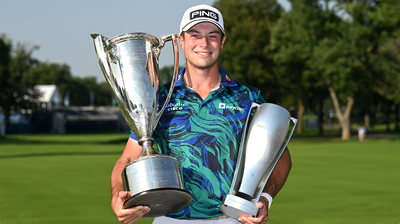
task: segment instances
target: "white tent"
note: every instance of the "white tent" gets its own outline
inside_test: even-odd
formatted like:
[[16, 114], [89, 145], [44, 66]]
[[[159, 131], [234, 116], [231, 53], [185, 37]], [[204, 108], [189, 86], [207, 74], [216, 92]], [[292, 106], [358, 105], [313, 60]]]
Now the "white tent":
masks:
[[33, 88], [36, 90], [40, 93], [40, 96], [36, 99], [41, 108], [48, 110], [51, 110], [61, 105], [62, 99], [62, 98], [56, 85], [37, 85]]

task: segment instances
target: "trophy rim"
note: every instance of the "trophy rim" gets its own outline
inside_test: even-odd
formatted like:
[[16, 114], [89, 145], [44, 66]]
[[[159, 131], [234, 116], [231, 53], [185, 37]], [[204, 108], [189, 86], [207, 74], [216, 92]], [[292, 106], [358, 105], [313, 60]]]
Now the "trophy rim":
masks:
[[192, 197], [186, 190], [177, 188], [158, 188], [156, 189], [150, 189], [139, 193], [129, 197], [123, 204], [123, 208], [126, 209], [138, 206], [146, 206], [150, 207], [150, 212], [145, 214], [143, 217], [155, 217], [162, 216], [179, 211], [188, 206], [192, 201]]
[[110, 39], [109, 41], [115, 43], [119, 43], [131, 40], [145, 40], [150, 42], [153, 44], [158, 46], [159, 44], [159, 39], [153, 35], [146, 33], [138, 32], [134, 32], [136, 33], [128, 33], [116, 36]]
[[149, 159], [156, 158], [167, 158], [172, 159], [176, 161], [179, 161], [176, 158], [168, 155], [162, 154], [155, 154], [151, 155], [141, 156], [140, 157], [128, 163], [126, 166], [127, 167], [137, 162]]

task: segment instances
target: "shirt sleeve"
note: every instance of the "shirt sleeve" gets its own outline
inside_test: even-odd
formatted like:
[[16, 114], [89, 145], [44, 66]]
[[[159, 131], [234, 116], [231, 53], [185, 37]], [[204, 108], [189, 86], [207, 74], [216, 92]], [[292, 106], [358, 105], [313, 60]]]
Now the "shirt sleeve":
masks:
[[130, 130], [130, 134], [129, 137], [137, 141], [139, 141], [138, 137], [131, 131]]
[[257, 99], [256, 97], [256, 101], [255, 102], [259, 104], [261, 104], [266, 103], [265, 99], [262, 97], [260, 93], [259, 92]]
[[261, 92], [259, 89], [255, 88], [254, 87], [253, 93], [254, 98], [253, 98], [255, 103], [260, 104], [266, 103], [265, 99], [262, 97]]

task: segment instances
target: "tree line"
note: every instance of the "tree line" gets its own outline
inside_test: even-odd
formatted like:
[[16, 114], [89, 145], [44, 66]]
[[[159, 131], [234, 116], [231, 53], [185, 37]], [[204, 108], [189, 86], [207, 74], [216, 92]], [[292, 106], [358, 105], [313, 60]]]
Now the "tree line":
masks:
[[[22, 43], [15, 43], [5, 34], [0, 34], [0, 110], [5, 116], [7, 126], [9, 122], [10, 115], [23, 111], [28, 111], [37, 112], [41, 110], [36, 101], [40, 94], [34, 87], [37, 85], [56, 85], [64, 102], [68, 99], [68, 103], [64, 104], [66, 106], [108, 106], [115, 105], [114, 97], [110, 85], [104, 80], [101, 82], [97, 82], [96, 77], [77, 77], [72, 75], [69, 65], [41, 61], [33, 57], [34, 51], [39, 49], [39, 46], [32, 46]], [[173, 66], [167, 66], [160, 69], [160, 83], [164, 84], [172, 79]], [[93, 101], [90, 96], [94, 96]]]
[[60, 64], [40, 61], [32, 56], [34, 51], [40, 48], [37, 46], [31, 46], [21, 43], [15, 43], [3, 33], [0, 38], [0, 111], [4, 113], [7, 124], [10, 114], [29, 109], [34, 111], [39, 109], [35, 103], [35, 99], [39, 97], [39, 93], [34, 88], [35, 85], [40, 85], [55, 84], [58, 88], [63, 99], [69, 98], [69, 105], [78, 106], [86, 106], [91, 105], [90, 98], [90, 94], [95, 95], [93, 104], [96, 106], [106, 106], [112, 104], [112, 95], [110, 87], [107, 83], [97, 83], [95, 77], [75, 77], [71, 75], [70, 67], [66, 64]]
[[[275, 103], [294, 111], [299, 121], [297, 132], [303, 131], [303, 117], [306, 112], [313, 113], [318, 117], [319, 133], [323, 134], [323, 125], [327, 115], [327, 111], [332, 110], [340, 124], [342, 132], [342, 139], [350, 138], [351, 126], [357, 116], [363, 118], [356, 121], [370, 127], [376, 123], [378, 114], [383, 114], [389, 130], [389, 116], [394, 112], [396, 119], [396, 130], [399, 131], [400, 89], [400, 7], [399, 1], [357, 0], [301, 0], [291, 1], [291, 10], [285, 12], [275, 0], [218, 0], [213, 4], [223, 13], [227, 39], [221, 54], [219, 63], [235, 80], [259, 88], [267, 102]], [[7, 117], [10, 113], [29, 107], [29, 94], [35, 97], [32, 89], [35, 84], [56, 84], [63, 98], [69, 95], [70, 105], [85, 106], [90, 104], [90, 94], [95, 95], [94, 106], [112, 105], [111, 90], [107, 82], [97, 83], [94, 77], [81, 78], [72, 76], [68, 65], [45, 62], [33, 58], [32, 53], [39, 47], [15, 44], [3, 34], [0, 38], [0, 107]], [[169, 81], [173, 70], [172, 65], [160, 69], [160, 83]]]

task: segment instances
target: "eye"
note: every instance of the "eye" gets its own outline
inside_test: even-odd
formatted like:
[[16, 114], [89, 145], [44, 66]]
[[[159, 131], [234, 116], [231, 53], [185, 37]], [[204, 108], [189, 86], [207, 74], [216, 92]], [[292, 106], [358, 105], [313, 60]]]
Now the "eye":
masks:
[[209, 39], [211, 40], [215, 40], [219, 38], [218, 35], [209, 35]]

